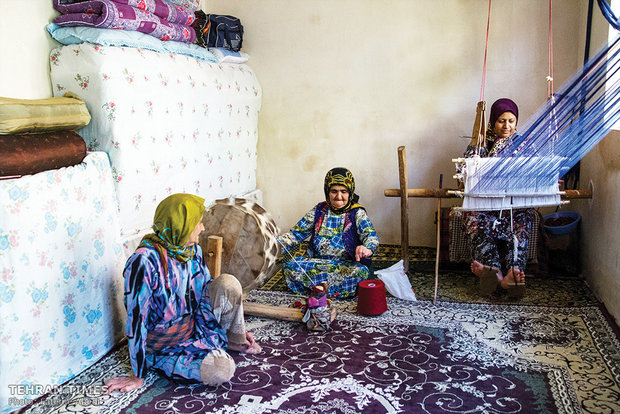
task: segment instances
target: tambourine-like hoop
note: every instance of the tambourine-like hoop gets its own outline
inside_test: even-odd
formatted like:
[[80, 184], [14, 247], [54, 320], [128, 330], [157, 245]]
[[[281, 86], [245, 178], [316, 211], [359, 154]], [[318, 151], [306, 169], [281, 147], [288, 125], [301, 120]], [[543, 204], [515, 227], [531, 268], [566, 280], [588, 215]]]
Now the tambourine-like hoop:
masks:
[[204, 214], [203, 221], [205, 228], [200, 237], [200, 244], [203, 252], [207, 252], [207, 242], [208, 236], [214, 235], [222, 237], [222, 257], [221, 268], [222, 272], [234, 275], [241, 282], [244, 297], [247, 297], [251, 290], [261, 287], [272, 274], [274, 270], [279, 251], [276, 238], [279, 233], [278, 226], [268, 213], [258, 204], [250, 200], [238, 198], [217, 200]]

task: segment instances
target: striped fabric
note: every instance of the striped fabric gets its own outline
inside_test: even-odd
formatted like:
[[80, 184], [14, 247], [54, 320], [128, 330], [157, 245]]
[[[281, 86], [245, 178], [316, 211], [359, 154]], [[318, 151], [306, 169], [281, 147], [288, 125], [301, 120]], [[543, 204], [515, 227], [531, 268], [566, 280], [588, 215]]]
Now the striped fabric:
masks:
[[155, 331], [150, 331], [147, 335], [146, 349], [149, 353], [160, 352], [166, 348], [174, 347], [175, 346], [191, 339], [194, 332], [194, 319], [189, 315], [185, 315], [183, 318], [176, 322], [165, 330]]

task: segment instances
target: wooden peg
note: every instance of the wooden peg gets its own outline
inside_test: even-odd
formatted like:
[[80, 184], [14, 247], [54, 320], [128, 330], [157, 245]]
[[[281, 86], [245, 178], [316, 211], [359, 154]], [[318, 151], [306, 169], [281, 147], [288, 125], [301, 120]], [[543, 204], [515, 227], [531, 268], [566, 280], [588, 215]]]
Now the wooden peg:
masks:
[[[436, 302], [438, 287], [439, 262], [440, 258], [441, 236], [441, 198], [438, 198], [437, 209], [437, 236], [436, 253], [435, 274], [433, 304], [437, 303]], [[440, 174], [439, 183], [439, 189], [441, 190], [442, 188], [443, 174]]]
[[476, 109], [476, 115], [472, 135], [472, 145], [483, 145], [486, 138], [486, 119], [485, 115], [486, 105], [485, 101], [478, 101]]
[[408, 183], [406, 159], [405, 146], [398, 146], [398, 153], [399, 177], [400, 186], [401, 210], [401, 257], [403, 261], [405, 272], [408, 272], [409, 266], [409, 261], [408, 246], [409, 242], [408, 229], [409, 225], [408, 214], [408, 193], [407, 195]]
[[217, 278], [221, 273], [222, 251], [223, 238], [221, 236], [209, 235], [207, 241], [207, 266], [211, 275], [213, 279]]

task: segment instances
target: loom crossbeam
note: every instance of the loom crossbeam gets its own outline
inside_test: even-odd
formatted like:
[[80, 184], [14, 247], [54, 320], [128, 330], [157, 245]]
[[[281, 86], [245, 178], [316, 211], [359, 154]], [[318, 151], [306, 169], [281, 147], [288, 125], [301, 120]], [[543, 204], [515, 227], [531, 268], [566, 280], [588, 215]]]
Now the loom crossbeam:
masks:
[[[406, 189], [406, 196], [410, 198], [442, 198], [446, 199], [455, 198], [463, 198], [462, 192], [455, 188], [425, 188], [421, 189]], [[564, 190], [558, 192], [562, 200], [567, 201], [574, 199], [592, 199], [592, 191], [588, 189], [589, 190]], [[401, 197], [401, 189], [384, 189], [384, 197]]]

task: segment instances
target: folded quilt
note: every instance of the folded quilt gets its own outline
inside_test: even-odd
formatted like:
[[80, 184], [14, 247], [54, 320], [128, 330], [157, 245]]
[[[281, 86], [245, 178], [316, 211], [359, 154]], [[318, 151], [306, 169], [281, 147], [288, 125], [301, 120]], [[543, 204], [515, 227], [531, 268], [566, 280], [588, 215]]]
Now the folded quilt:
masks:
[[[103, 29], [83, 26], [61, 27], [51, 22], [47, 27], [48, 31], [54, 39], [64, 45], [72, 45], [86, 42], [97, 45], [106, 46], [131, 47], [141, 49], [146, 49], [162, 53], [170, 53], [179, 54], [192, 57], [199, 60], [209, 62], [224, 62], [224, 60], [220, 60], [218, 55], [196, 44], [173, 41], [161, 41], [153, 37], [140, 32], [121, 30]], [[55, 64], [55, 57], [53, 51], [50, 63]], [[250, 57], [246, 56], [246, 60]]]
[[186, 8], [194, 11], [200, 8], [200, 0], [166, 0], [167, 3], [169, 3], [182, 6]]
[[152, 13], [169, 22], [189, 26], [195, 21], [195, 12], [187, 7], [167, 3], [163, 0], [111, 0], [117, 3], [133, 7]]
[[[196, 37], [195, 31], [190, 26], [185, 24], [190, 18], [187, 14], [187, 9], [183, 9], [183, 13], [175, 6], [166, 4], [160, 0], [100, 0], [82, 1], [73, 3], [67, 0], [54, 0], [54, 8], [62, 14], [52, 21], [60, 26], [83, 26], [137, 31], [148, 34], [162, 40], [171, 40], [192, 43]], [[175, 17], [184, 16], [185, 20], [182, 24], [169, 21], [153, 12], [146, 10], [148, 2], [153, 10], [157, 9], [157, 2], [161, 3], [169, 10], [175, 10]], [[145, 9], [132, 6], [131, 3], [142, 4]], [[160, 5], [159, 9], [163, 10]]]
[[23, 99], [0, 97], [0, 135], [20, 133], [36, 133], [60, 130], [76, 130], [90, 123], [91, 117], [85, 102], [72, 93], [67, 93], [62, 97], [58, 97], [38, 99]]
[[77, 165], [82, 162], [86, 154], [86, 144], [82, 137], [75, 132], [66, 130], [32, 134], [20, 134], [0, 135], [0, 176], [18, 176], [34, 174], [44, 171]]

